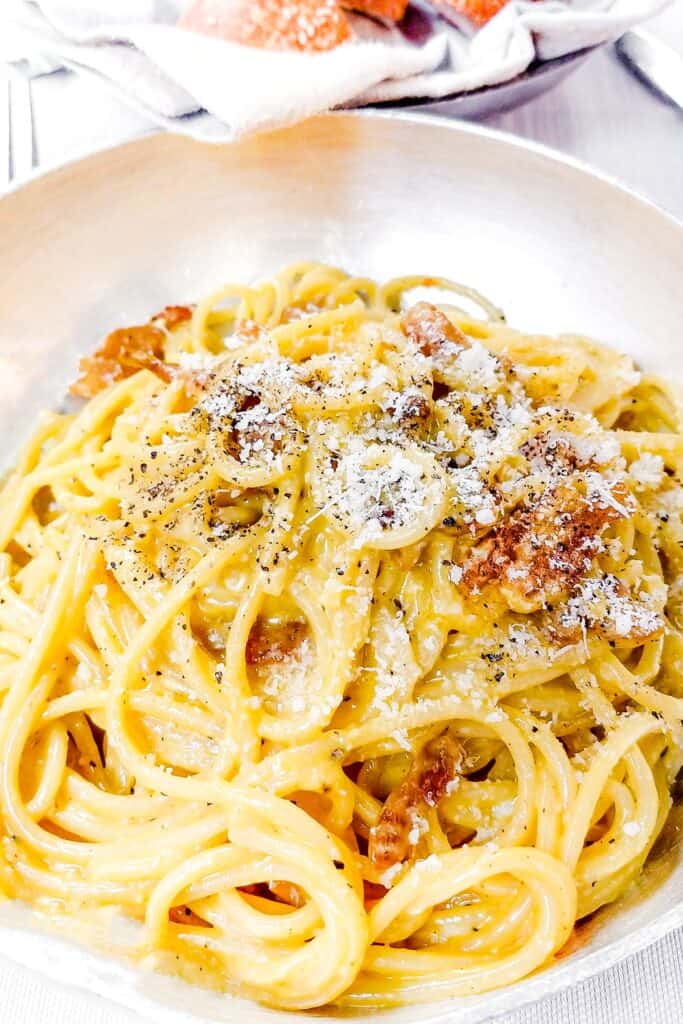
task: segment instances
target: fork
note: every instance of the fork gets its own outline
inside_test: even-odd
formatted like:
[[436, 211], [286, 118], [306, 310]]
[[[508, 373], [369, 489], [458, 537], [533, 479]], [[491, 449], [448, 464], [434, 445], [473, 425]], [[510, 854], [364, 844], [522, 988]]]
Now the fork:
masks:
[[0, 192], [26, 178], [37, 165], [37, 158], [34, 129], [31, 84], [31, 75], [17, 63], [0, 70], [0, 113]]

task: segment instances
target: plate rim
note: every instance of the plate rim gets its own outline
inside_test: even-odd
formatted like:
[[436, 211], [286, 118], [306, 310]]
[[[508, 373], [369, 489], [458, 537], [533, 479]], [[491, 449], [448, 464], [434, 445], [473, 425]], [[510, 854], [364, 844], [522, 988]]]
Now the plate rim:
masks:
[[669, 226], [683, 232], [683, 219], [661, 206], [658, 202], [614, 175], [591, 166], [589, 162], [541, 142], [487, 125], [410, 108], [366, 108], [330, 110], [290, 125], [278, 127], [267, 132], [250, 133], [231, 142], [217, 142], [196, 139], [182, 132], [172, 132], [152, 125], [121, 142], [99, 145], [33, 169], [25, 178], [11, 184], [0, 196], [1, 204], [37, 181], [94, 158], [138, 145], [144, 145], [160, 136], [177, 136], [189, 144], [213, 148], [238, 146], [262, 136], [293, 130], [308, 123], [331, 118], [397, 120], [419, 125], [423, 123], [457, 134], [485, 139], [518, 150], [534, 153], [554, 165], [560, 165], [620, 192], [624, 197], [669, 222]]

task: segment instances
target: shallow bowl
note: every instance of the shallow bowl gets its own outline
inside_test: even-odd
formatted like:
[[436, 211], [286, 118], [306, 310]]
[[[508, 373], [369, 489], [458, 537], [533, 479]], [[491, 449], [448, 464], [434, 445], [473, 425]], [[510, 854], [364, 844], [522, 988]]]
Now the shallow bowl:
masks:
[[[670, 375], [679, 371], [683, 268], [683, 228], [644, 200], [548, 150], [480, 128], [410, 114], [348, 113], [321, 117], [298, 127], [229, 147], [209, 147], [167, 135], [150, 136], [63, 167], [36, 179], [0, 201], [0, 416], [4, 460], [9, 459], [41, 408], [58, 405], [82, 353], [91, 350], [110, 328], [144, 319], [167, 303], [190, 302], [225, 279], [247, 280], [274, 270], [288, 261], [310, 258], [339, 264], [356, 273], [383, 278], [410, 272], [450, 276], [483, 291], [505, 310], [511, 325], [532, 331], [585, 333], [629, 352], [648, 368]], [[384, 1024], [475, 1024], [588, 978], [683, 923], [683, 878], [675, 829], [634, 893], [600, 918], [580, 950], [533, 977], [500, 992], [438, 1004], [392, 1010], [382, 1014]], [[0, 951], [62, 982], [72, 982], [161, 1021], [230, 1021], [234, 1024], [261, 1024], [285, 1017], [249, 1003], [191, 989], [179, 981], [133, 969], [46, 932], [21, 905], [0, 903]], [[322, 1010], [323, 1020], [339, 1016]]]

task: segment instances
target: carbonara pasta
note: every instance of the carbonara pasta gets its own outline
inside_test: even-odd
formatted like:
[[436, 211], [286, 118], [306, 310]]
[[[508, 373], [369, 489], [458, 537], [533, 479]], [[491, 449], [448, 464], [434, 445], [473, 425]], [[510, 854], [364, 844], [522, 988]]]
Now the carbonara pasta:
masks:
[[318, 264], [300, 264], [252, 286], [227, 285], [192, 307], [169, 307], [145, 325], [117, 330], [83, 366], [73, 390], [86, 399], [75, 413], [44, 415], [0, 496], [0, 888], [68, 927], [113, 915], [133, 922], [125, 953], [159, 969], [281, 1008], [384, 1006], [478, 993], [522, 979], [566, 950], [576, 923], [622, 894], [638, 875], [666, 819], [681, 758], [683, 624], [682, 409], [665, 385], [636, 371], [630, 359], [581, 337], [532, 337], [508, 328], [499, 310], [470, 290], [439, 278], [407, 277], [381, 285]]

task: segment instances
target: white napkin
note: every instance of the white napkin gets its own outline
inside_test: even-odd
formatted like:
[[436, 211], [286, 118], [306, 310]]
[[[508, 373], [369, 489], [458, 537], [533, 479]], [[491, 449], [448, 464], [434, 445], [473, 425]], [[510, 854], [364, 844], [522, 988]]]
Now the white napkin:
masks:
[[669, 0], [548, 0], [542, 3], [512, 0], [482, 29], [474, 34], [435, 16], [433, 9], [420, 0], [411, 7], [411, 31], [405, 34], [362, 17], [352, 18], [356, 40], [324, 53], [268, 52], [185, 31], [174, 26], [188, 0], [0, 0], [0, 60], [42, 56], [101, 80], [159, 125], [206, 140], [229, 141], [250, 133], [289, 124], [329, 108], [412, 97], [440, 97], [504, 81], [522, 72], [535, 58], [548, 59], [618, 37], [625, 29], [662, 9]]

